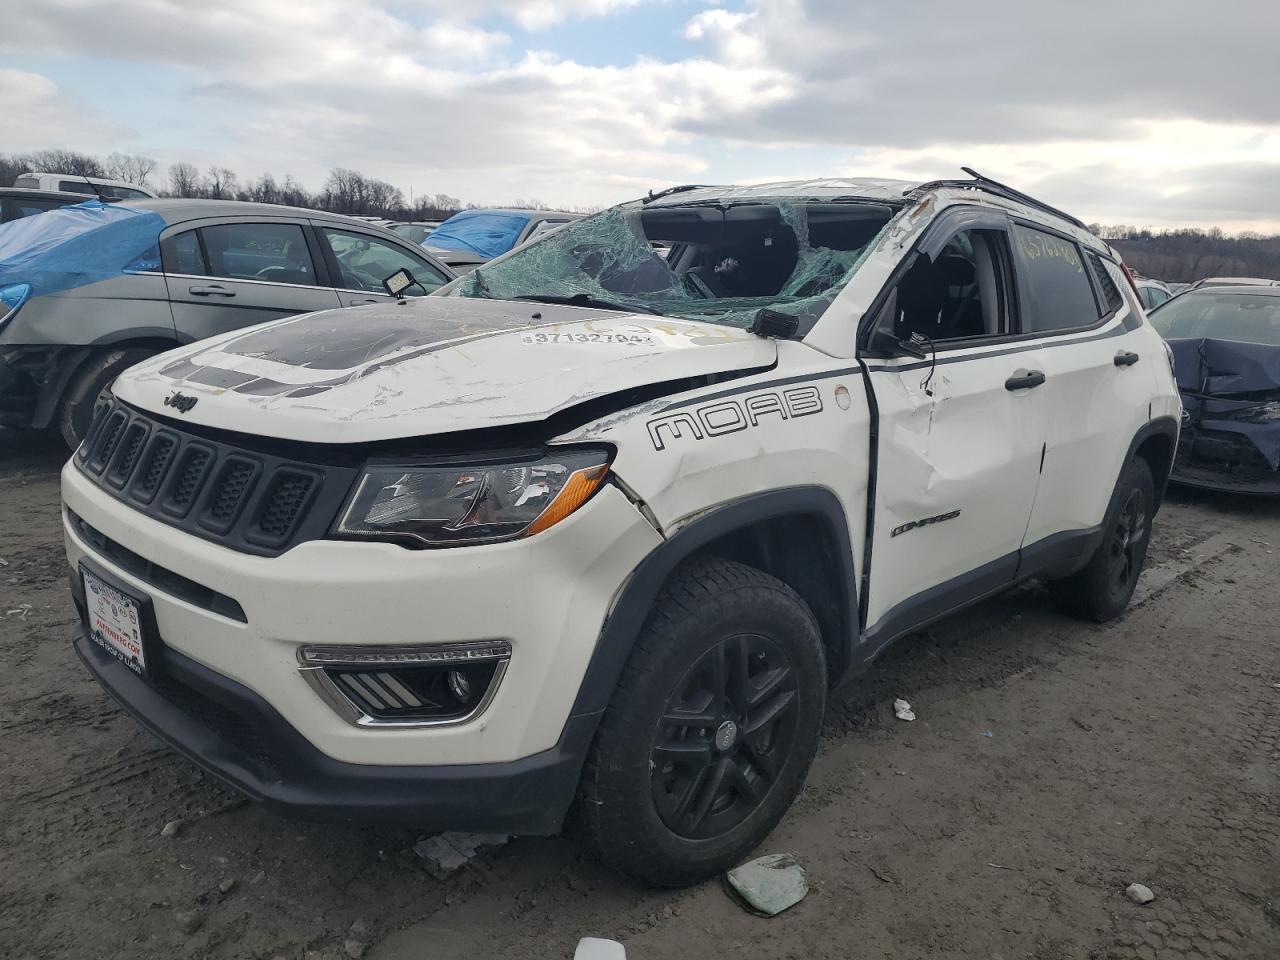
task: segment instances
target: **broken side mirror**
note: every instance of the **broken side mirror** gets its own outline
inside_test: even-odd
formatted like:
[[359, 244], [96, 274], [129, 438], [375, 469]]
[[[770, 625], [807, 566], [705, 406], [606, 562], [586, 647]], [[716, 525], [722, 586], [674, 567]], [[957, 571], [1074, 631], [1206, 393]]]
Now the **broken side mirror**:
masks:
[[399, 297], [406, 290], [417, 282], [411, 272], [405, 268], [401, 268], [382, 281], [384, 288], [391, 297]]
[[906, 355], [918, 359], [925, 359], [928, 355], [925, 348], [930, 342], [917, 332], [906, 338], [899, 338], [894, 331], [897, 317], [897, 288], [889, 294], [876, 316], [875, 322], [866, 344], [866, 352], [868, 356], [887, 359]]

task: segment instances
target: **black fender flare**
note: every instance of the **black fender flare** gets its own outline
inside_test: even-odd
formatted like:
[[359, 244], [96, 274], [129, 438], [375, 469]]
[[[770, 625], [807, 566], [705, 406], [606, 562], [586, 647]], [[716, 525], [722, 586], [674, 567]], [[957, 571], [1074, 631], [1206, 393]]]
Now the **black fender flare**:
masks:
[[798, 486], [749, 495], [697, 517], [656, 548], [636, 568], [622, 588], [602, 628], [570, 714], [570, 719], [593, 716], [598, 720], [611, 699], [626, 662], [662, 586], [675, 569], [697, 551], [725, 535], [766, 521], [795, 516], [814, 517], [827, 528], [835, 547], [840, 615], [839, 638], [843, 663], [828, 665], [833, 680], [846, 668], [858, 624], [858, 608], [854, 562], [845, 510], [839, 498], [828, 487]]
[[1139, 429], [1131, 441], [1124, 463], [1128, 463], [1135, 457], [1140, 446], [1153, 436], [1164, 436], [1169, 439], [1171, 446], [1169, 466], [1161, 477], [1153, 475], [1156, 500], [1155, 509], [1157, 511], [1164, 498], [1168, 484], [1173, 462], [1176, 457], [1176, 451], [1180, 433], [1180, 424], [1176, 418], [1169, 416], [1160, 416], [1150, 420]]

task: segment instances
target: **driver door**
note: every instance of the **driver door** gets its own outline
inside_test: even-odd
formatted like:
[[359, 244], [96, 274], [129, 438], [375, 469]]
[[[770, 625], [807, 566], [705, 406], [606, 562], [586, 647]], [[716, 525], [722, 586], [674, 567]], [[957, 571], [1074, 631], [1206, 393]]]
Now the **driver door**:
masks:
[[267, 222], [242, 220], [202, 221], [197, 225], [183, 224], [161, 240], [162, 254], [175, 328], [183, 341], [192, 341], [286, 316], [342, 306], [336, 291], [321, 280], [315, 237], [306, 223], [282, 218]]

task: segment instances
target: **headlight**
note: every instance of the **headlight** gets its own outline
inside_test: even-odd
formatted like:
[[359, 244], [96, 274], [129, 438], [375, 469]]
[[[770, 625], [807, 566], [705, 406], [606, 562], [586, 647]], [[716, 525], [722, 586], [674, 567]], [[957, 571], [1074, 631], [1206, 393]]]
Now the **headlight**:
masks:
[[26, 300], [30, 293], [30, 285], [26, 283], [18, 283], [0, 287], [0, 327], [4, 324], [10, 317]]
[[568, 449], [549, 453], [541, 459], [461, 466], [368, 465], [334, 531], [338, 537], [399, 540], [408, 546], [433, 547], [496, 542], [530, 536], [546, 529], [573, 513], [597, 490], [607, 475], [610, 455], [600, 449]]

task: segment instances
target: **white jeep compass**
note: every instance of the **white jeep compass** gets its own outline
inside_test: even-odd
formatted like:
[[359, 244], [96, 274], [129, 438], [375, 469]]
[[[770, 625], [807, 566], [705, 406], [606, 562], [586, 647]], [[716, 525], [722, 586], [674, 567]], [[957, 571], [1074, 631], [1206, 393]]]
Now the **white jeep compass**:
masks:
[[580, 220], [492, 262], [429, 297], [301, 316], [223, 335], [149, 360], [119, 378], [63, 477], [65, 535], [81, 617], [75, 649], [105, 688], [158, 737], [252, 797], [308, 815], [402, 821], [426, 828], [553, 834], [575, 803], [598, 852], [617, 868], [659, 884], [685, 884], [734, 864], [768, 833], [800, 790], [817, 745], [828, 690], [866, 668], [896, 638], [1026, 578], [1043, 578], [1063, 608], [1098, 621], [1121, 614], [1135, 586], [1176, 446], [1180, 407], [1168, 357], [1113, 252], [1072, 218], [991, 180], [923, 183], [847, 180], [672, 190]]

